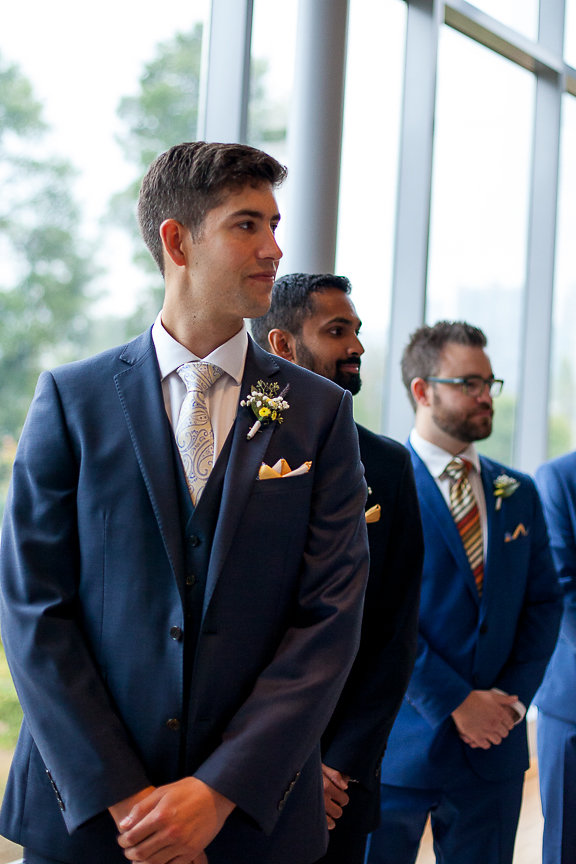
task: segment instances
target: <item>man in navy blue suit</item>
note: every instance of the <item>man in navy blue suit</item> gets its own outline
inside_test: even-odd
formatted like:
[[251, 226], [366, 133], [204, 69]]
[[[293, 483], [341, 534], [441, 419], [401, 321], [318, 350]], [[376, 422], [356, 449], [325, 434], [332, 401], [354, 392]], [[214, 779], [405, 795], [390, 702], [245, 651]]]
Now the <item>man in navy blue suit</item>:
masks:
[[165, 302], [153, 327], [129, 344], [42, 375], [18, 448], [0, 548], [2, 636], [25, 716], [0, 816], [1, 833], [24, 846], [26, 864], [120, 864], [127, 859], [152, 864], [308, 864], [324, 853], [328, 838], [323, 799], [320, 739], [340, 694], [358, 646], [368, 558], [365, 518], [366, 489], [349, 393], [260, 349], [248, 336], [243, 320], [266, 312], [281, 252], [274, 236], [280, 218], [274, 192], [286, 170], [268, 155], [247, 146], [197, 142], [174, 146], [152, 164], [142, 184], [138, 208], [141, 230], [165, 280]]
[[403, 379], [415, 409], [415, 425], [409, 441], [421, 509], [425, 550], [420, 612], [418, 655], [406, 695], [394, 726], [382, 768], [381, 825], [370, 837], [368, 864], [414, 864], [426, 820], [430, 813], [437, 859], [447, 864], [511, 864], [525, 772], [529, 764], [525, 715], [554, 648], [560, 613], [559, 595], [541, 505], [532, 479], [478, 454], [473, 443], [488, 437], [492, 431], [493, 401], [503, 384], [495, 378], [486, 351], [486, 339], [481, 330], [463, 322], [440, 322], [432, 327], [424, 326], [413, 333], [402, 359]]
[[[363, 862], [368, 833], [377, 826], [379, 818], [379, 770], [392, 724], [399, 708], [412, 670], [416, 649], [418, 604], [423, 548], [417, 496], [409, 454], [402, 445], [357, 425], [362, 461], [365, 467], [369, 493], [366, 516], [370, 549], [370, 571], [363, 619], [360, 649], [342, 695], [322, 741], [325, 798], [328, 821], [331, 828], [328, 852], [321, 860], [322, 864], [359, 864]], [[274, 285], [270, 309], [264, 317], [251, 320], [252, 333], [262, 348], [332, 380], [355, 395], [361, 388], [360, 365], [364, 349], [358, 335], [361, 323], [349, 295], [352, 288], [348, 279], [330, 274], [295, 274], [280, 277]]]
[[564, 609], [558, 642], [542, 684], [535, 697], [535, 702], [538, 707], [538, 757], [540, 788], [544, 817], [543, 864], [574, 864], [576, 860], [576, 703], [576, 453], [570, 453], [543, 465], [536, 471], [536, 482], [539, 489], [548, 525], [553, 556], [564, 597]]

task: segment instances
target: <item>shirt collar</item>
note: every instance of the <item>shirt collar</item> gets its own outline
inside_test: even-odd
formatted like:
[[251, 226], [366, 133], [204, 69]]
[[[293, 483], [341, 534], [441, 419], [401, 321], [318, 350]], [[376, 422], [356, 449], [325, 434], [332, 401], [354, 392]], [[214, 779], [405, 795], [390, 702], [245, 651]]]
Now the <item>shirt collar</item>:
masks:
[[175, 371], [178, 367], [187, 362], [200, 359], [218, 366], [232, 378], [238, 386], [241, 384], [248, 344], [248, 335], [245, 322], [237, 334], [217, 348], [204, 358], [200, 358], [172, 337], [164, 327], [161, 320], [161, 313], [159, 313], [152, 328], [152, 336], [158, 360], [162, 380]]
[[[413, 428], [410, 434], [410, 443], [417, 454], [422, 460], [431, 474], [435, 479], [439, 479], [444, 472], [447, 465], [454, 457], [454, 455], [425, 439]], [[479, 456], [473, 443], [469, 443], [466, 448], [456, 455], [470, 462], [479, 475], [481, 472], [481, 465]]]

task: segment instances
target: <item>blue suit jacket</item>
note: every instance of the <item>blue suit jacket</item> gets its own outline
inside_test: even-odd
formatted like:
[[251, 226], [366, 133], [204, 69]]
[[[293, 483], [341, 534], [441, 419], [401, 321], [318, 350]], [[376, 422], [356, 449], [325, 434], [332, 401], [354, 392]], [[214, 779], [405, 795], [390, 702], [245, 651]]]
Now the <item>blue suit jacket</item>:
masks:
[[[3, 640], [25, 717], [3, 806], [0, 828], [9, 838], [53, 858], [86, 864], [123, 861], [106, 807], [150, 784], [163, 784], [192, 773], [239, 804], [209, 851], [211, 864], [231, 859], [279, 862], [316, 860], [326, 847], [326, 834], [320, 771], [319, 738], [334, 707], [356, 651], [367, 568], [367, 546], [364, 513], [366, 493], [349, 395], [333, 384], [271, 356], [250, 342], [241, 393], [244, 397], [258, 380], [290, 383], [289, 408], [282, 424], [270, 424], [248, 442], [245, 435], [254, 418], [248, 408], [238, 408], [214, 536], [196, 539], [211, 546], [189, 701], [184, 707], [184, 641], [172, 637], [186, 628], [182, 599], [186, 569], [172, 435], [164, 407], [156, 357], [149, 331], [125, 347], [42, 375], [16, 456], [0, 551]], [[294, 467], [312, 461], [310, 473], [289, 479], [258, 481], [260, 462], [272, 464], [283, 456]]]
[[552, 554], [564, 596], [564, 610], [558, 642], [541, 686], [534, 700], [540, 709], [551, 715], [567, 722], [576, 723], [576, 453], [571, 453], [543, 465], [536, 471], [536, 479], [548, 524]]
[[[382, 771], [383, 783], [422, 788], [467, 780], [477, 774], [488, 780], [504, 779], [527, 769], [528, 757], [525, 723], [518, 724], [501, 744], [487, 750], [473, 749], [461, 742], [450, 714], [472, 690], [497, 688], [516, 695], [528, 707], [542, 677], [555, 643], [560, 612], [558, 593], [541, 506], [533, 481], [528, 477], [481, 457], [481, 474], [487, 505], [488, 537], [483, 594], [481, 600], [456, 525], [433, 477], [415, 452], [411, 449], [424, 533], [425, 554], [421, 597], [418, 656], [407, 694], [392, 731]], [[519, 481], [520, 487], [497, 508], [493, 481], [504, 472]]]

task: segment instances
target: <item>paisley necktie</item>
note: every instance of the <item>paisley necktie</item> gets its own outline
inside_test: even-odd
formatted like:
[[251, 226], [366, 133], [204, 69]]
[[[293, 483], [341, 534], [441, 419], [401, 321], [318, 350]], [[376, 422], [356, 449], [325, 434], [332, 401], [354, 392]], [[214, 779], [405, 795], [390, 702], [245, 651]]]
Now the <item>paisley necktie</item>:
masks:
[[184, 468], [187, 483], [193, 503], [197, 504], [212, 469], [214, 458], [214, 442], [212, 426], [206, 403], [206, 392], [224, 372], [219, 367], [202, 361], [192, 361], [182, 365], [176, 370], [186, 386], [187, 392], [182, 405], [176, 430], [176, 440]]

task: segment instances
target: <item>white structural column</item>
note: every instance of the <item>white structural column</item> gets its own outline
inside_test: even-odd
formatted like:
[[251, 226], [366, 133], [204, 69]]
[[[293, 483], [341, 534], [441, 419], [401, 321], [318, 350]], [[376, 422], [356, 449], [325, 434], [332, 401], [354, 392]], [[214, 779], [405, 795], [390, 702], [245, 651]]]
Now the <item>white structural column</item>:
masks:
[[[294, 90], [288, 136], [287, 226], [282, 272], [334, 272], [338, 213], [348, 13], [348, 0], [299, 0]], [[362, 177], [362, 165], [358, 175]]]
[[209, 38], [204, 42], [198, 139], [202, 140], [225, 142], [245, 142], [247, 135], [247, 123], [250, 71], [250, 50], [253, 10], [253, 0], [212, 0], [209, 29]]
[[537, 74], [530, 211], [529, 223], [524, 324], [521, 361], [522, 369], [518, 409], [516, 421], [515, 465], [530, 473], [546, 458], [548, 434], [548, 405], [557, 211], [557, 200], [562, 93], [564, 88], [562, 57], [565, 8], [565, 0], [547, 0], [541, 6], [539, 41], [557, 60], [556, 68], [544, 67], [537, 68]]
[[437, 68], [437, 49], [443, 4], [438, 0], [413, 0], [408, 5], [407, 18], [405, 76], [402, 115], [391, 314], [384, 396], [383, 432], [403, 441], [413, 422], [413, 414], [401, 380], [400, 359], [410, 333], [424, 322], [425, 312], [433, 148], [433, 137]]

